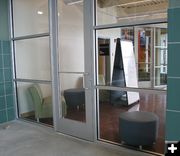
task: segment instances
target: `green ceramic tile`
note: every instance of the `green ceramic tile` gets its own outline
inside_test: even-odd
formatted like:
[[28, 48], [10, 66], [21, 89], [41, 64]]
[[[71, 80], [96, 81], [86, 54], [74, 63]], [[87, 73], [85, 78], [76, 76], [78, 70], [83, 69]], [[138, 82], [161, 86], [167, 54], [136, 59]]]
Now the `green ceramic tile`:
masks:
[[14, 107], [14, 100], [13, 95], [8, 95], [7, 97], [6, 95], [6, 100], [7, 104], [6, 102], [7, 108], [11, 108]]
[[4, 92], [5, 94], [4, 89], [4, 84], [2, 83], [0, 83], [0, 96], [4, 96]]
[[14, 120], [15, 118], [15, 112], [14, 108], [10, 108], [12, 109], [8, 109], [7, 112], [8, 117], [8, 121]]
[[6, 108], [5, 101], [5, 97], [3, 96], [1, 97], [0, 98], [0, 110], [2, 110]]
[[171, 112], [167, 111], [166, 114], [166, 140], [171, 141], [179, 141], [180, 139], [180, 113], [176, 112]]
[[11, 68], [7, 68], [9, 69], [4, 69], [5, 82], [6, 81], [12, 81], [12, 72]]
[[180, 101], [179, 103], [180, 99], [180, 96], [178, 95], [180, 92], [180, 79], [170, 79], [169, 77], [168, 81], [168, 85], [167, 96], [167, 109], [175, 110], [179, 110], [180, 112]]
[[179, 18], [180, 12], [180, 8], [176, 8], [174, 9], [169, 9], [168, 12], [168, 41], [171, 42], [180, 42], [180, 28], [179, 30], [180, 26], [180, 22]]
[[4, 78], [3, 69], [0, 69], [0, 83], [4, 82]]
[[5, 110], [1, 111], [0, 112], [0, 123], [6, 122], [7, 121], [6, 112]]
[[0, 54], [2, 54], [2, 41], [0, 41]]
[[6, 95], [13, 94], [13, 86], [12, 82], [8, 82], [6, 83], [5, 84], [5, 91]]
[[10, 54], [11, 52], [10, 41], [3, 41], [3, 53], [6, 54]]
[[180, 57], [180, 44], [170, 44], [168, 47], [168, 76], [173, 77], [180, 77], [180, 69], [179, 71], [180, 63], [179, 59]]
[[180, 0], [169, 0], [169, 8], [175, 8], [180, 7]]
[[168, 41], [172, 40], [173, 35], [172, 37], [173, 33], [174, 34], [173, 26], [174, 27], [172, 22], [174, 21], [174, 15], [173, 17], [174, 13], [174, 10], [172, 9], [168, 9]]
[[0, 68], [3, 68], [3, 58], [2, 60], [3, 57], [1, 53], [0, 56]]
[[4, 63], [4, 68], [11, 68], [11, 55], [9, 54], [5, 55], [3, 55]]

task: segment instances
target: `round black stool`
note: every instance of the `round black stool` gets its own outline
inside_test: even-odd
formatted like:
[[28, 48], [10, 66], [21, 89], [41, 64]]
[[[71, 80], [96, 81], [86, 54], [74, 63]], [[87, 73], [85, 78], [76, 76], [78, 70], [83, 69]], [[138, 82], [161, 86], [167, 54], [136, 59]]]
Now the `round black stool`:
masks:
[[158, 116], [151, 112], [135, 111], [133, 112], [125, 112], [120, 115], [119, 120], [119, 133], [121, 137], [121, 141], [126, 143], [130, 145], [142, 147], [144, 145], [151, 145], [156, 142], [157, 137], [158, 133], [158, 126], [159, 120]]

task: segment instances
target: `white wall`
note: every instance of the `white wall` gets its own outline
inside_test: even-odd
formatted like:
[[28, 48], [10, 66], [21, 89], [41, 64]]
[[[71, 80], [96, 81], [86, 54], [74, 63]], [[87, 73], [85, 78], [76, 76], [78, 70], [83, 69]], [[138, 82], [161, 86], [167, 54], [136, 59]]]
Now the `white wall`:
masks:
[[[84, 72], [84, 37], [83, 10], [83, 5], [78, 4], [76, 5], [65, 5], [63, 1], [64, 0], [59, 0], [59, 40], [59, 61], [60, 69], [61, 71], [70, 72]], [[60, 79], [61, 77], [61, 89], [63, 90], [65, 89], [78, 87], [82, 86], [82, 79], [83, 75], [81, 74], [61, 74]]]
[[[59, 23], [59, 46], [59, 56], [60, 67], [61, 71], [80, 72], [84, 72], [84, 42], [83, 19], [83, 5], [74, 5], [70, 6], [64, 5], [63, 0], [59, 0], [59, 20], [61, 20]], [[51, 80], [50, 72], [50, 58], [49, 41], [49, 37], [44, 37], [42, 38], [16, 41], [16, 66], [17, 78], [27, 79], [42, 80]], [[48, 19], [47, 8], [48, 0], [14, 0], [14, 10], [15, 32], [15, 36], [22, 36], [48, 32]], [[34, 110], [34, 104], [27, 97], [27, 87], [32, 84], [25, 83], [18, 83], [18, 91], [19, 95], [18, 100], [19, 101], [20, 113], [24, 113], [29, 112]], [[69, 88], [82, 87], [83, 83], [82, 74], [63, 74], [60, 76], [61, 80], [61, 89], [63, 90]], [[42, 92], [44, 97], [50, 95], [51, 95], [51, 91], [50, 86], [48, 87], [41, 85]], [[39, 11], [44, 12], [41, 15], [37, 13]]]
[[[49, 37], [45, 37], [41, 38], [24, 40], [20, 40], [15, 42], [16, 54], [15, 52], [16, 62], [16, 70], [17, 78], [25, 79], [42, 80], [51, 80], [50, 68], [50, 58], [49, 41]], [[13, 9], [14, 17], [15, 37], [19, 36], [34, 35], [32, 34], [46, 33], [49, 31], [48, 16], [48, 0], [13, 0], [14, 7]], [[20, 113], [24, 113], [29, 112], [34, 110], [34, 105], [31, 100], [27, 93], [27, 89], [32, 83], [18, 83], [18, 98]], [[51, 90], [50, 84], [47, 88], [45, 85], [41, 85], [42, 92], [44, 97], [51, 95]], [[42, 14], [38, 14], [38, 10], [42, 12]]]
[[[49, 31], [48, 16], [48, 0], [13, 0], [14, 9], [13, 7], [14, 13], [14, 22], [15, 32], [15, 36], [22, 36], [36, 34], [41, 33], [45, 33]], [[42, 14], [38, 14], [38, 11], [42, 12]]]
[[42, 80], [51, 80], [50, 65], [50, 57], [49, 42], [49, 38], [47, 37], [45, 38], [32, 39], [16, 41], [16, 55], [15, 53], [16, 59], [16, 68], [17, 78], [29, 79]]
[[[16, 60], [16, 72], [17, 78], [25, 79], [40, 80], [51, 80], [50, 69], [50, 55], [48, 42], [49, 42], [48, 38], [43, 38], [39, 39], [38, 39], [19, 41], [16, 42], [16, 56], [15, 54]], [[34, 106], [32, 102], [28, 99], [27, 93], [27, 89], [31, 84], [26, 83], [28, 84], [24, 84], [18, 85], [18, 90], [19, 94], [18, 95], [18, 99], [20, 111], [20, 113], [24, 113], [29, 112], [34, 110]], [[42, 86], [41, 89], [45, 97], [46, 96], [52, 95], [51, 94], [50, 86], [48, 89], [44, 89]]]

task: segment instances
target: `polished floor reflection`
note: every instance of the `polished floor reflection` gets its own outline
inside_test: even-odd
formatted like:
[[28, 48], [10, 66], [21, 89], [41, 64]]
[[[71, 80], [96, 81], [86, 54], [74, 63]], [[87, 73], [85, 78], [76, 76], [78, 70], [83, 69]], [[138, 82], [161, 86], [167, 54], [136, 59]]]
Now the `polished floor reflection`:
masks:
[[[137, 103], [127, 106], [121, 105], [123, 106], [111, 105], [113, 104], [107, 101], [105, 102], [101, 101], [99, 105], [100, 115], [99, 120], [100, 118], [100, 139], [101, 139], [117, 143], [121, 143], [121, 140], [119, 132], [119, 117], [122, 112], [131, 111], [146, 111], [155, 113], [159, 118], [159, 123], [158, 136], [157, 140], [155, 144], [151, 146], [144, 146], [143, 149], [146, 150], [159, 153], [164, 153], [165, 132], [165, 120], [166, 100], [166, 95], [146, 94], [142, 94], [141, 92], [140, 97], [140, 101]], [[84, 107], [79, 107], [81, 108], [68, 108], [66, 116], [66, 118], [71, 119], [82, 122], [85, 122], [85, 112]], [[40, 122], [49, 125], [53, 125], [53, 121], [52, 118], [43, 118], [45, 119], [40, 119]], [[35, 120], [34, 116], [29, 116], [28, 119]]]
[[147, 150], [159, 153], [164, 153], [165, 132], [165, 119], [166, 99], [166, 95], [145, 94], [144, 94], [140, 93], [140, 101], [137, 103], [127, 106], [122, 105], [120, 106], [116, 106], [112, 105], [109, 101], [103, 102], [101, 101], [99, 106], [100, 112], [100, 137], [101, 139], [117, 143], [121, 143], [121, 134], [119, 134], [119, 117], [122, 112], [131, 111], [146, 111], [155, 113], [159, 118], [159, 122], [158, 137], [156, 142], [154, 145], [150, 146], [143, 147], [144, 150]]

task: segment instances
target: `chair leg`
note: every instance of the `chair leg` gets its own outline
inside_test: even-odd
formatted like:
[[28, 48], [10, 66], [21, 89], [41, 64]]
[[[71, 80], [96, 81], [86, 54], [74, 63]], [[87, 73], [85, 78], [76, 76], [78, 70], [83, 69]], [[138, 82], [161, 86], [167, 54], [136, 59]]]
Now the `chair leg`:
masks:
[[37, 116], [37, 121], [39, 124], [40, 121], [38, 117]]
[[142, 150], [142, 145], [141, 146], [140, 144], [139, 149]]

